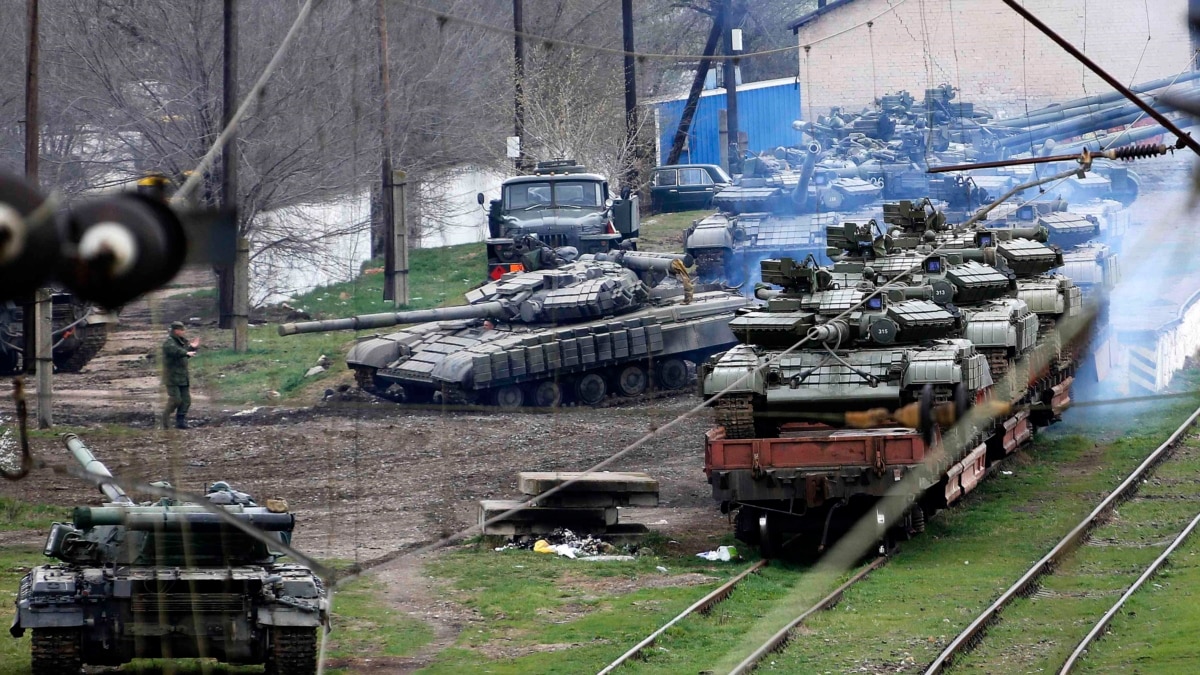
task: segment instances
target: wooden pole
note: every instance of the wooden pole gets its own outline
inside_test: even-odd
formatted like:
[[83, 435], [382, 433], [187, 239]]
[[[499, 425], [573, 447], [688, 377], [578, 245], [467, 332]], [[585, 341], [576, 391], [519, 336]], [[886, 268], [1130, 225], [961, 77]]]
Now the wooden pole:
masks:
[[678, 163], [685, 144], [711, 62], [721, 35], [724, 22], [724, 3], [717, 6], [717, 13], [713, 18], [713, 22], [698, 69], [692, 84], [667, 160], [664, 164], [669, 165]]
[[[237, 108], [237, 65], [238, 59], [237, 0], [223, 0], [223, 127], [227, 128]], [[249, 271], [249, 241], [239, 236], [233, 268], [233, 296], [232, 317], [233, 345], [235, 353], [245, 353], [248, 349]], [[222, 151], [222, 180], [221, 201], [224, 209], [236, 213], [238, 204], [238, 185], [236, 136], [231, 136]]]
[[514, 134], [518, 140], [518, 156], [514, 159], [515, 169], [522, 174], [526, 168], [526, 151], [524, 139], [524, 105], [523, 94], [525, 71], [524, 64], [525, 60], [523, 38], [523, 9], [522, 0], [513, 0], [514, 52]]
[[[37, 423], [39, 428], [46, 429], [52, 426], [53, 374], [52, 349], [53, 328], [52, 323], [52, 293], [50, 289], [43, 288], [36, 291], [32, 303], [26, 306], [25, 318], [25, 370], [30, 371], [29, 355], [33, 354], [37, 380]], [[26, 177], [35, 188], [39, 185], [39, 165], [40, 127], [38, 103], [39, 39], [39, 0], [26, 0], [27, 18], [27, 53], [25, 87], [25, 135], [24, 156]]]
[[384, 230], [384, 268], [385, 280], [383, 292], [384, 299], [400, 303], [395, 293], [397, 270], [396, 228], [395, 205], [393, 201], [392, 180], [392, 157], [391, 152], [392, 140], [390, 124], [390, 82], [388, 58], [388, 33], [384, 0], [376, 0], [377, 18], [376, 23], [378, 43], [379, 79], [381, 96], [380, 107], [381, 167], [380, 179], [382, 212]]
[[396, 254], [395, 272], [392, 278], [392, 294], [394, 305], [398, 307], [407, 305], [410, 301], [409, 281], [408, 277], [409, 267], [409, 258], [408, 231], [406, 215], [406, 194], [407, 184], [405, 171], [394, 170], [390, 181], [394, 219], [392, 225], [393, 240], [392, 247]]
[[640, 146], [637, 141], [638, 129], [638, 121], [635, 60], [633, 54], [635, 48], [633, 22], [632, 0], [622, 0], [622, 26], [624, 61], [624, 83], [626, 127], [626, 153], [629, 158], [625, 163], [625, 173], [623, 177], [623, 187], [632, 192], [636, 192], [641, 157]]

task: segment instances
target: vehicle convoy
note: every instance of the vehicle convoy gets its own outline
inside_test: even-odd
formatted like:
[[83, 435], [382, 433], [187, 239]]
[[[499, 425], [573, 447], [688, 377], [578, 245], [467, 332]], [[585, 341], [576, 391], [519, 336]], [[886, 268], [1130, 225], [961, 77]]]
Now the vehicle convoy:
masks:
[[[876, 236], [871, 225], [844, 224], [830, 229], [828, 241], [840, 253], [831, 268], [784, 259], [762, 262], [763, 281], [778, 287], [757, 289], [767, 306], [742, 313], [730, 323], [741, 344], [702, 365], [702, 391], [707, 396], [725, 392], [715, 403], [716, 427], [706, 435], [705, 471], [723, 511], [736, 511], [736, 534], [770, 554], [777, 552], [785, 532], [823, 543], [878, 505], [893, 484], [914, 473], [920, 488], [929, 488], [899, 522], [884, 523], [893, 533], [920, 530], [927, 514], [959, 499], [979, 482], [988, 462], [1007, 455], [1032, 436], [1033, 426], [1052, 423], [1069, 403], [1069, 390], [1087, 333], [1083, 294], [1070, 278], [1051, 272], [1065, 264], [1060, 250], [1043, 244], [1045, 229], [947, 228], [939, 213], [923, 213], [908, 204], [885, 209], [900, 225]], [[942, 432], [977, 403], [999, 401], [1005, 414], [962, 432], [963, 448], [942, 446]]]
[[[488, 203], [488, 236], [486, 243], [488, 262], [487, 280], [496, 280], [506, 273], [522, 270], [521, 258], [531, 251], [522, 246], [532, 236], [542, 245], [554, 247], [572, 246], [582, 254], [601, 253], [635, 247], [640, 225], [638, 198], [636, 194], [616, 200], [610, 198], [608, 182], [603, 176], [587, 172], [572, 159], [539, 162], [532, 175], [514, 177], [503, 182], [501, 189], [501, 198]], [[486, 197], [479, 192], [478, 203], [483, 206]]]
[[[64, 441], [73, 455], [92, 476], [100, 476], [100, 489], [110, 501], [98, 507], [77, 506], [71, 523], [54, 523], [43, 553], [61, 562], [37, 566], [22, 578], [16, 600], [16, 615], [9, 633], [18, 638], [30, 630], [33, 675], [78, 674], [84, 664], [113, 666], [138, 658], [212, 658], [233, 664], [266, 664], [269, 675], [310, 674], [317, 672], [317, 630], [329, 626], [327, 594], [320, 578], [303, 565], [279, 562], [281, 552], [235, 528], [201, 505], [165, 499], [136, 505], [117, 484], [102, 479], [112, 475], [72, 433]], [[295, 520], [282, 500], [268, 500], [265, 508], [221, 481], [210, 486], [206, 499], [231, 518], [257, 529], [268, 539], [289, 543]]]
[[[117, 314], [83, 302], [68, 292], [57, 291], [52, 294], [53, 364], [56, 372], [71, 373], [80, 371], [105, 345], [109, 328], [117, 322]], [[0, 375], [11, 375], [22, 371], [24, 364], [24, 342], [23, 307], [10, 301], [0, 302]]]
[[[362, 390], [401, 402], [458, 401], [508, 407], [554, 407], [570, 401], [588, 405], [600, 404], [610, 394], [636, 397], [652, 387], [662, 390], [681, 390], [689, 384], [688, 362], [697, 363], [737, 343], [728, 325], [734, 311], [754, 302], [731, 291], [700, 287], [692, 291], [684, 268], [692, 262], [684, 255], [622, 251], [582, 256], [574, 261], [557, 258], [550, 249], [523, 244], [540, 255], [523, 257], [523, 272], [511, 272], [467, 294], [468, 305], [280, 325], [280, 335], [337, 330], [358, 330], [418, 323], [395, 333], [361, 339], [345, 357]], [[674, 270], [683, 284], [656, 283]]]

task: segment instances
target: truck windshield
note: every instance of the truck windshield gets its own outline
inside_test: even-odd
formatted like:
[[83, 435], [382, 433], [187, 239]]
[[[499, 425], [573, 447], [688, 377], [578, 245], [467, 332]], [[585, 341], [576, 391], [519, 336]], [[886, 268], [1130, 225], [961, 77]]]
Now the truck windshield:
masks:
[[604, 204], [600, 182], [592, 181], [569, 180], [565, 181], [525, 182], [504, 187], [504, 208], [508, 211], [538, 208], [565, 207], [590, 208], [599, 208]]

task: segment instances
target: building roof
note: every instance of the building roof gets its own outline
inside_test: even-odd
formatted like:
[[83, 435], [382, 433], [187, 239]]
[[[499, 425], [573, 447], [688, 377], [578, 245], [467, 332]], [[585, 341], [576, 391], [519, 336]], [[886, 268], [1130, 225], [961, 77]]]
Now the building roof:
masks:
[[814, 21], [822, 15], [837, 9], [854, 1], [855, 0], [829, 0], [829, 2], [823, 6], [819, 6], [816, 10], [802, 16], [788, 24], [787, 28], [796, 34], [800, 28]]
[[[786, 85], [795, 85], [800, 82], [797, 76], [788, 77], [737, 84], [737, 92], [740, 93], [770, 87]], [[674, 95], [648, 100], [648, 104], [659, 104], [688, 99], [687, 91], [680, 95]], [[725, 94], [727, 90], [723, 87], [703, 90], [699, 96], [704, 97]]]

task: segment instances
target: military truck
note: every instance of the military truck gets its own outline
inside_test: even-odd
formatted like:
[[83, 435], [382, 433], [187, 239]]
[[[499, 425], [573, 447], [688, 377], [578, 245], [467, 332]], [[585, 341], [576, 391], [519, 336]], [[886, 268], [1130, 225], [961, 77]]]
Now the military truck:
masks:
[[[615, 200], [610, 197], [608, 181], [599, 174], [589, 173], [572, 158], [538, 162], [533, 174], [508, 179], [501, 186], [501, 198], [488, 203], [488, 281], [496, 281], [505, 273], [523, 271], [522, 257], [530, 251], [521, 245], [533, 236], [542, 244], [555, 248], [567, 246], [575, 248], [581, 254], [603, 253], [624, 248], [635, 248], [640, 225], [638, 197], [634, 194]], [[485, 203], [485, 196], [480, 192], [477, 197], [480, 206]]]
[[[16, 600], [16, 615], [9, 632], [17, 639], [30, 629], [32, 675], [78, 674], [84, 664], [119, 665], [135, 658], [183, 658], [208, 657], [233, 664], [265, 664], [269, 675], [308, 675], [317, 671], [317, 630], [328, 625], [328, 603], [322, 579], [301, 564], [280, 562], [281, 552], [265, 541], [290, 542], [295, 519], [281, 500], [269, 500], [265, 508], [223, 482], [214, 483], [206, 496], [210, 507], [166, 499], [138, 505], [114, 482], [108, 470], [73, 433], [65, 435], [65, 444], [110, 501], [99, 507], [76, 507], [71, 521], [53, 524], [43, 553], [61, 562], [34, 567], [21, 581]], [[252, 537], [212, 512], [215, 507], [264, 536]]]

